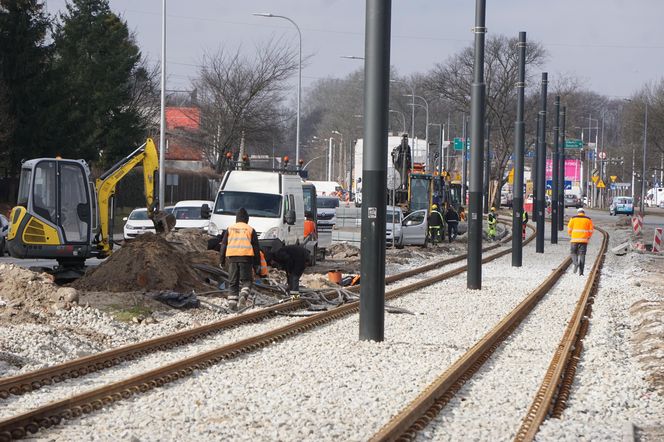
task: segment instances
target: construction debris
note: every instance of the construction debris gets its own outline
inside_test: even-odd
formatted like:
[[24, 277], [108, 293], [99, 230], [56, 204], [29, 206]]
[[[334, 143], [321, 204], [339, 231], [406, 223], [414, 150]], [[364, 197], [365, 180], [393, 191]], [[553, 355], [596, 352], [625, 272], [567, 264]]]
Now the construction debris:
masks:
[[360, 250], [359, 248], [348, 243], [338, 243], [333, 245], [327, 249], [327, 256], [331, 259], [343, 259], [353, 257], [360, 257]]

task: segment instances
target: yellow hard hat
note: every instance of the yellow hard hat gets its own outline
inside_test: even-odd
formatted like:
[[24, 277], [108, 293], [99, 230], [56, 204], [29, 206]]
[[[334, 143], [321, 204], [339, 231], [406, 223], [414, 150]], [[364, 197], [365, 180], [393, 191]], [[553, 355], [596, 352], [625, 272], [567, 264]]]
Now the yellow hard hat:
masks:
[[489, 210], [494, 211], [496, 210], [495, 207], [490, 207], [492, 208]]
[[431, 207], [431, 210], [435, 210], [438, 209], [438, 206], [435, 204], [434, 203]]

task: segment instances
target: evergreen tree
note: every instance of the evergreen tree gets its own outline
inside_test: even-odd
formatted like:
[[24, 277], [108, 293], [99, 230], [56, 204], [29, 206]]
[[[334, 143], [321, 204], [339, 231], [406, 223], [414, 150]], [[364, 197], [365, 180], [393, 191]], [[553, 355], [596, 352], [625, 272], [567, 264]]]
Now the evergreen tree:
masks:
[[128, 29], [126, 22], [111, 11], [107, 0], [73, 0], [67, 6], [67, 12], [63, 14], [55, 32], [56, 70], [62, 82], [63, 98], [59, 112], [62, 122], [63, 154], [73, 158], [81, 158], [91, 161], [101, 160], [106, 165], [130, 152], [144, 138], [146, 123], [135, 100], [135, 77], [137, 73], [144, 74], [140, 51]]
[[44, 140], [48, 133], [50, 114], [50, 98], [46, 91], [51, 80], [49, 75], [51, 47], [46, 41], [50, 25], [49, 17], [44, 11], [43, 1], [33, 0], [0, 0], [0, 126], [0, 135], [3, 140], [0, 149], [0, 162], [5, 164], [11, 174], [15, 174], [20, 166], [20, 160], [30, 158], [49, 155], [48, 143]]

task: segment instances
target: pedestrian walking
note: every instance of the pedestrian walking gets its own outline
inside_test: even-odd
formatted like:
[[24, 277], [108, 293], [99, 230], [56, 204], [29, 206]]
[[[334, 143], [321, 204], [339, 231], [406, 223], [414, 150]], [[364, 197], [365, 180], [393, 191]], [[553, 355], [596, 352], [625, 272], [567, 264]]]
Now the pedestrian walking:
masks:
[[491, 207], [490, 211], [487, 218], [488, 228], [488, 237], [491, 241], [495, 240], [496, 234], [497, 216], [495, 211], [495, 207]]
[[449, 205], [447, 210], [445, 214], [445, 221], [448, 227], [448, 238], [450, 243], [455, 239], [458, 233], [459, 214], [456, 211], [452, 205]]
[[525, 240], [526, 236], [526, 227], [529, 220], [528, 213], [524, 209], [522, 217], [522, 240]]
[[228, 262], [229, 285], [230, 293], [228, 298], [230, 310], [241, 309], [245, 307], [249, 296], [253, 278], [252, 271], [256, 267], [256, 274], [259, 274], [261, 265], [259, 244], [256, 232], [248, 223], [249, 219], [248, 212], [243, 208], [239, 208], [236, 214], [236, 222], [224, 232], [220, 246], [220, 262], [223, 267]]
[[571, 255], [574, 266], [574, 274], [579, 270], [579, 275], [584, 275], [585, 257], [587, 249], [587, 245], [594, 231], [594, 227], [591, 219], [585, 215], [585, 211], [582, 207], [577, 210], [577, 215], [571, 218], [568, 224], [568, 234], [570, 235]]
[[299, 245], [287, 245], [279, 248], [271, 254], [271, 263], [273, 263], [279, 268], [285, 271], [287, 275], [287, 289], [289, 294], [295, 298], [299, 298], [299, 281], [310, 259], [309, 251], [305, 248]]

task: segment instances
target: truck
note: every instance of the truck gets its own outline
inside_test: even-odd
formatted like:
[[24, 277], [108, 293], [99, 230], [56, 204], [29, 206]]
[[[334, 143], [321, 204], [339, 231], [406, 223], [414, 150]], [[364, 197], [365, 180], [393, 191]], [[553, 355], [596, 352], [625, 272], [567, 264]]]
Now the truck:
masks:
[[645, 204], [649, 207], [661, 207], [664, 203], [664, 187], [656, 187], [648, 190], [645, 199]]

